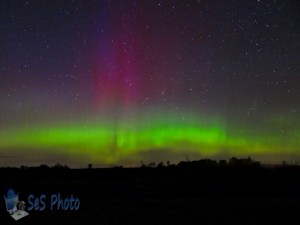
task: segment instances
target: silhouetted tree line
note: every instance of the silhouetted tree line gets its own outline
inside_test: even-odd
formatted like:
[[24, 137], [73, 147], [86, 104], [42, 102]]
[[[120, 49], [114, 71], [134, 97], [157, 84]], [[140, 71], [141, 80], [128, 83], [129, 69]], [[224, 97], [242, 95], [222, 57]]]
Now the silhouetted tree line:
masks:
[[165, 165], [163, 161], [157, 164], [155, 162], [151, 162], [147, 164], [145, 164], [142, 160], [141, 162], [141, 166], [139, 167], [146, 168], [157, 168], [168, 167], [172, 167], [199, 168], [204, 168], [225, 167], [225, 166], [232, 167], [261, 167], [261, 163], [250, 158], [251, 157], [245, 158], [243, 158], [239, 159], [235, 157], [230, 158], [232, 159], [226, 160], [219, 160], [205, 159], [190, 161], [187, 157], [187, 161], [182, 161], [177, 164], [170, 164], [169, 160]]
[[[137, 168], [172, 168], [211, 168], [232, 167], [238, 167], [257, 168], [262, 167], [261, 163], [250, 158], [251, 157], [243, 158], [239, 158], [233, 157], [228, 160], [221, 160], [203, 159], [190, 161], [188, 157], [186, 157], [186, 161], [182, 161], [176, 164], [171, 164], [170, 161], [162, 162], [157, 163], [153, 161], [152, 162], [144, 163], [142, 160]], [[66, 165], [62, 165], [58, 162], [56, 165], [50, 166], [46, 164], [42, 164], [36, 167], [22, 165], [19, 169], [25, 170], [29, 169], [50, 170], [69, 170], [70, 168]], [[298, 166], [298, 164], [288, 164], [287, 162], [283, 161], [282, 165], [277, 167], [291, 167]], [[93, 164], [89, 163], [86, 168], [89, 169], [93, 169]], [[112, 168], [122, 169], [124, 166], [116, 166]], [[18, 168], [13, 168], [16, 169]]]
[[32, 169], [47, 170], [51, 169], [52, 170], [66, 170], [71, 169], [66, 165], [61, 165], [60, 163], [56, 163], [56, 164], [52, 166], [48, 166], [47, 164], [42, 164], [39, 166], [35, 167], [31, 167], [22, 165], [20, 168], [20, 169], [24, 170], [28, 169]]

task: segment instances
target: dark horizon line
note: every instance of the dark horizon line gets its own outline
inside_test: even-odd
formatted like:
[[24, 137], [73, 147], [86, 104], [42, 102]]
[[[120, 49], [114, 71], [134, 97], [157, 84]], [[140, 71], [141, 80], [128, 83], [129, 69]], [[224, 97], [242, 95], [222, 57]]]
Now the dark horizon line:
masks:
[[177, 163], [170, 163], [170, 161], [161, 161], [157, 163], [155, 160], [145, 164], [143, 161], [140, 161], [140, 165], [132, 166], [116, 165], [98, 166], [94, 167], [92, 163], [88, 163], [86, 167], [70, 167], [66, 164], [57, 163], [53, 165], [50, 165], [43, 163], [37, 166], [28, 165], [12, 166], [1, 166], [0, 164], [0, 169], [59, 169], [102, 169], [125, 168], [151, 168], [174, 167], [180, 167], [184, 165], [187, 166], [203, 167], [237, 166], [252, 166], [268, 168], [275, 167], [280, 167], [289, 166], [300, 167], [300, 163], [296, 162], [289, 162], [284, 160], [280, 163], [263, 163], [259, 161], [254, 160], [250, 157], [244, 158], [240, 158], [232, 157], [227, 160], [225, 159], [214, 160], [214, 159], [205, 158], [197, 160], [190, 160], [188, 159], [184, 161], [180, 161]]

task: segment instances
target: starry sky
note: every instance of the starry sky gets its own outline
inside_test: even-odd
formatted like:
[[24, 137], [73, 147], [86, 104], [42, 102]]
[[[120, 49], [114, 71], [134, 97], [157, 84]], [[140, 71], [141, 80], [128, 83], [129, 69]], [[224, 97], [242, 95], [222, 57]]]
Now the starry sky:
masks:
[[127, 165], [139, 165], [140, 161], [167, 161], [176, 162], [187, 159], [245, 157], [251, 157], [266, 163], [280, 163], [284, 160], [295, 162], [300, 160], [300, 2], [296, 0], [249, 0], [245, 1], [229, 0], [160, 0], [116, 0], [32, 1], [2, 0], [0, 7], [0, 166], [34, 165], [60, 163], [79, 168], [92, 162], [95, 166]]

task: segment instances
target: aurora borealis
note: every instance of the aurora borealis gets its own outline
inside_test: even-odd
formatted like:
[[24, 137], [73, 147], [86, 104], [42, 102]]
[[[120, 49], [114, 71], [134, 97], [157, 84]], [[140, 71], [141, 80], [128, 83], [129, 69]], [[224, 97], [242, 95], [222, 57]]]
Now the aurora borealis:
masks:
[[0, 106], [0, 165], [38, 165], [44, 163], [52, 164], [58, 162], [76, 167], [92, 163], [97, 166], [118, 165], [138, 165], [140, 161], [177, 161], [186, 159], [244, 157], [250, 156], [263, 162], [277, 163], [283, 160], [300, 161], [300, 122], [299, 111], [300, 81], [299, 66], [300, 52], [299, 3], [295, 1], [196, 1], [131, 1], [84, 1], [1, 1]]

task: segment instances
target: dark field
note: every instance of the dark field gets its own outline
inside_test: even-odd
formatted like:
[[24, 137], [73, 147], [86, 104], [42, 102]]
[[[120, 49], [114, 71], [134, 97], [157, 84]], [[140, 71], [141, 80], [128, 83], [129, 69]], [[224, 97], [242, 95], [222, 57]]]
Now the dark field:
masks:
[[[258, 166], [199, 166], [186, 163], [185, 165], [154, 168], [121, 168], [99, 169], [50, 169], [44, 168], [12, 169], [0, 169], [0, 191], [2, 196], [0, 203], [0, 224], [101, 224], [105, 225], [116, 224], [153, 224], [249, 224], [295, 224], [299, 221], [300, 199], [300, 168], [288, 166], [272, 168], [266, 168]], [[29, 211], [30, 215], [18, 221], [13, 220], [6, 211], [3, 196], [9, 188], [13, 188], [19, 194], [20, 200], [25, 201], [28, 208], [27, 199], [30, 193], [37, 197], [46, 193], [46, 209], [42, 211]], [[80, 198], [81, 204], [78, 211], [50, 210], [50, 195], [60, 193], [63, 198], [72, 196]]]

